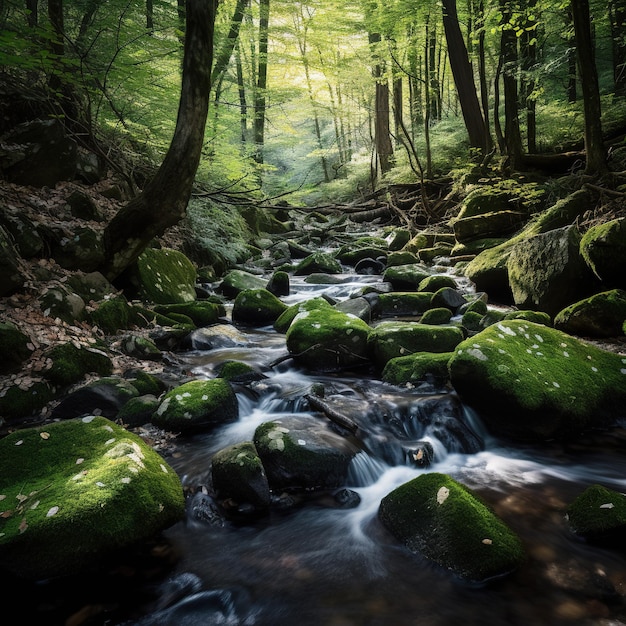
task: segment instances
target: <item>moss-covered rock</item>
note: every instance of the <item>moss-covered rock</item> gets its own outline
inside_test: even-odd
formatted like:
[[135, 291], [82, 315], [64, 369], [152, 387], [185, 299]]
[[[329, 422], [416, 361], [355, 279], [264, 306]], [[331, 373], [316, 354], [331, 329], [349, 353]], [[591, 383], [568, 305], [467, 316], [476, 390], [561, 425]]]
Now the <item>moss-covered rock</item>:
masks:
[[476, 409], [492, 431], [519, 439], [545, 439], [575, 435], [588, 428], [605, 424], [623, 415], [623, 407], [626, 402], [626, 358], [584, 343], [560, 331], [541, 325], [519, 320], [500, 321], [460, 344], [450, 362], [451, 384], [465, 402]]
[[74, 573], [98, 566], [98, 561], [114, 551], [155, 535], [181, 519], [184, 513], [184, 498], [180, 479], [164, 460], [138, 437], [103, 417], [88, 417], [18, 431], [0, 440], [0, 491], [4, 513], [0, 518], [0, 568], [22, 577], [37, 579]]
[[0, 416], [9, 422], [15, 421], [21, 418], [29, 417], [41, 409], [55, 397], [55, 392], [45, 380], [30, 380], [28, 383], [20, 385], [12, 385], [0, 390]]
[[0, 322], [0, 354], [4, 355], [0, 361], [0, 374], [8, 374], [18, 371], [21, 367], [23, 362], [29, 358], [34, 348], [30, 341], [30, 338], [19, 330], [14, 324], [6, 322]]
[[426, 278], [419, 283], [418, 288], [418, 292], [429, 292], [433, 293], [445, 287], [456, 289], [457, 285], [455, 280], [452, 276], [445, 274], [435, 274]]
[[404, 228], [393, 228], [391, 232], [385, 238], [387, 245], [389, 251], [398, 251], [402, 249], [411, 239], [411, 235], [410, 231]]
[[541, 311], [523, 310], [514, 310], [516, 311], [511, 311], [505, 314], [497, 320], [492, 318], [484, 320], [485, 324], [484, 327], [491, 324], [486, 324], [487, 321], [494, 323], [500, 319], [504, 319], [508, 320], [517, 319], [524, 320], [548, 326], [552, 326], [552, 318], [546, 313]]
[[267, 290], [269, 291], [277, 297], [290, 295], [290, 278], [288, 273], [284, 271], [275, 271], [270, 278], [267, 284]]
[[321, 297], [316, 297], [290, 306], [280, 315], [274, 323], [274, 329], [280, 333], [286, 333], [289, 327], [297, 315], [302, 312], [311, 311], [321, 309], [332, 310], [333, 306], [328, 301]]
[[158, 396], [166, 390], [166, 384], [161, 380], [155, 376], [141, 369], [137, 368], [128, 370], [124, 374], [124, 378], [134, 386], [140, 395], [151, 395]]
[[403, 291], [417, 290], [421, 282], [426, 278], [431, 275], [431, 271], [424, 265], [420, 263], [415, 263], [411, 264], [392, 266], [387, 268], [383, 275], [383, 280], [392, 284], [394, 290]]
[[452, 316], [452, 312], [449, 308], [443, 307], [438, 307], [427, 310], [423, 315], [419, 321], [424, 324], [435, 325], [448, 324], [451, 320]]
[[81, 297], [70, 290], [64, 284], [58, 283], [45, 288], [39, 299], [40, 307], [44, 315], [53, 318], [59, 318], [69, 324], [72, 325], [83, 319], [85, 310], [85, 302]]
[[451, 352], [464, 338], [462, 329], [452, 326], [435, 326], [412, 322], [387, 321], [380, 324], [371, 331], [369, 338], [369, 344], [374, 360], [378, 367], [382, 369], [390, 359], [420, 352]]
[[123, 353], [136, 359], [152, 361], [158, 361], [162, 359], [162, 353], [151, 339], [137, 335], [125, 335], [120, 341], [120, 347]]
[[211, 465], [212, 481], [218, 500], [229, 500], [229, 509], [234, 505], [239, 509], [246, 505], [252, 505], [255, 511], [262, 512], [268, 510], [270, 505], [270, 489], [265, 470], [253, 442], [241, 442], [220, 450], [213, 456]]
[[159, 405], [159, 400], [153, 395], [149, 394], [131, 398], [121, 409], [116, 418], [117, 422], [131, 428], [135, 428], [141, 426], [150, 422], [154, 413], [157, 409]]
[[421, 315], [431, 308], [432, 293], [428, 292], [392, 292], [379, 295], [378, 302], [379, 309], [382, 317], [413, 317]]
[[454, 221], [453, 226], [455, 236], [458, 242], [465, 243], [475, 240], [484, 240], [488, 238], [501, 238], [508, 234], [513, 233], [521, 228], [527, 218], [527, 214], [517, 211], [503, 210], [495, 212], [485, 213], [471, 217], [459, 218]]
[[237, 296], [233, 305], [232, 316], [233, 322], [259, 327], [273, 324], [289, 307], [267, 289], [254, 289], [240, 292]]
[[580, 250], [583, 257], [595, 274], [602, 282], [604, 287], [612, 287], [626, 289], [626, 218], [619, 218], [591, 227], [582, 237], [580, 244]]
[[234, 392], [228, 381], [221, 378], [217, 378], [209, 380], [196, 380], [185, 383], [166, 393], [152, 419], [155, 425], [165, 430], [187, 434], [202, 432], [219, 425], [235, 421], [238, 417], [238, 403]]
[[265, 469], [271, 490], [305, 491], [333, 489], [341, 486], [345, 483], [350, 462], [360, 448], [350, 439], [338, 434], [331, 429], [326, 421], [306, 416], [287, 416], [264, 423], [257, 427], [254, 436], [254, 444]]
[[219, 319], [225, 315], [225, 309], [223, 304], [216, 302], [196, 300], [197, 301], [186, 303], [159, 305], [155, 306], [154, 310], [163, 315], [170, 317], [174, 314], [182, 314], [191, 320], [196, 327], [202, 327], [217, 323]]
[[449, 352], [438, 353], [426, 352], [421, 352], [391, 359], [386, 363], [382, 373], [382, 380], [393, 385], [405, 385], [410, 384], [414, 385], [424, 382], [431, 382], [441, 385], [449, 381], [448, 363], [453, 353]]
[[104, 376], [110, 375], [114, 367], [109, 356], [103, 351], [94, 347], [78, 346], [71, 342], [59, 344], [46, 351], [45, 356], [50, 366], [42, 372], [43, 377], [54, 385], [67, 386], [82, 380], [89, 373], [94, 373]]
[[579, 253], [580, 235], [575, 225], [530, 237], [518, 243], [511, 249], [507, 264], [509, 280], [515, 304], [519, 307], [543, 311], [553, 316], [566, 306], [590, 295], [597, 286], [597, 281]]
[[244, 383], [265, 378], [264, 374], [257, 368], [247, 363], [240, 361], [230, 360], [219, 364], [215, 372], [222, 378], [230, 382], [239, 383]]
[[372, 247], [371, 246], [358, 248], [354, 249], [354, 245], [351, 245], [339, 250], [336, 254], [336, 257], [342, 264], [354, 266], [360, 261], [367, 259], [371, 259], [386, 258], [387, 252], [386, 248]]
[[370, 330], [369, 325], [357, 317], [346, 314], [329, 307], [304, 311], [297, 314], [286, 333], [286, 344], [289, 352], [297, 362], [314, 371], [335, 371], [350, 367], [369, 365], [368, 338]]
[[478, 239], [462, 243], [458, 242], [455, 244], [451, 252], [451, 256], [455, 257], [458, 256], [477, 255], [484, 251], [484, 250], [492, 248], [502, 244], [508, 239], [506, 238], [487, 238], [483, 239]]
[[299, 276], [308, 275], [315, 273], [332, 274], [339, 274], [343, 271], [340, 262], [331, 255], [324, 252], [315, 252], [299, 262], [296, 267], [294, 273]]
[[251, 289], [260, 289], [266, 287], [267, 281], [259, 276], [243, 270], [234, 269], [228, 272], [224, 277], [220, 286], [220, 292], [229, 298], [235, 298], [240, 292]]
[[566, 516], [569, 526], [573, 532], [591, 542], [614, 548], [626, 548], [626, 495], [597, 484], [589, 487], [581, 494], [567, 507]]
[[135, 323], [135, 312], [124, 296], [120, 295], [115, 297], [101, 301], [97, 304], [97, 308], [89, 313], [89, 318], [91, 323], [97, 326], [106, 334], [114, 334], [119, 330], [128, 329]]
[[390, 253], [387, 257], [386, 262], [387, 267], [390, 267], [402, 265], [410, 265], [419, 263], [419, 256], [415, 253], [404, 250]]
[[623, 324], [626, 317], [626, 291], [619, 289], [615, 289], [610, 291], [599, 293], [570, 305], [561, 311], [555, 316], [554, 323], [555, 328], [574, 335], [595, 337], [615, 337], [623, 334]]
[[196, 268], [183, 253], [167, 248], [158, 249], [148, 248], [141, 254], [136, 263], [137, 277], [141, 299], [158, 304], [167, 304], [191, 302], [196, 299], [195, 285], [196, 279]]
[[387, 529], [413, 552], [420, 554], [464, 579], [473, 582], [482, 582], [508, 574], [520, 566], [525, 556], [523, 546], [517, 535], [499, 518], [470, 490], [447, 475], [438, 473], [424, 474], [397, 488], [382, 499], [379, 510], [379, 518]]
[[449, 287], [441, 287], [431, 296], [431, 307], [435, 308], [442, 307], [447, 308], [455, 314], [459, 308], [464, 305], [467, 301], [461, 292], [455, 288]]

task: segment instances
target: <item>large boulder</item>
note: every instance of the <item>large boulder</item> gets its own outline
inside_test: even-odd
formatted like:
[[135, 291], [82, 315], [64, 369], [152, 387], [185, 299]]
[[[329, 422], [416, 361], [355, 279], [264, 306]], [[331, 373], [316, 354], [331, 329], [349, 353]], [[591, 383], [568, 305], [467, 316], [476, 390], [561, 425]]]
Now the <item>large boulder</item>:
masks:
[[243, 270], [233, 269], [226, 274], [222, 281], [220, 288], [221, 293], [228, 298], [235, 298], [241, 292], [245, 290], [266, 288], [267, 281], [259, 276]]
[[279, 493], [283, 490], [296, 491], [325, 490], [342, 486], [345, 482], [351, 460], [359, 450], [355, 442], [338, 434], [330, 428], [327, 422], [311, 416], [286, 416], [263, 423], [257, 427], [254, 436], [254, 444], [262, 461], [271, 489]]
[[619, 289], [615, 289], [610, 291], [599, 293], [569, 306], [558, 313], [554, 320], [554, 327], [573, 335], [595, 337], [615, 337], [623, 334], [622, 326], [626, 317], [626, 291]]
[[371, 329], [367, 323], [356, 317], [334, 309], [329, 306], [301, 312], [296, 315], [286, 334], [287, 349], [297, 362], [314, 371], [335, 371], [369, 364], [368, 336]]
[[182, 253], [172, 249], [166, 248], [158, 249], [148, 248], [139, 257], [136, 264], [136, 274], [139, 285], [140, 296], [145, 300], [160, 304], [170, 304], [190, 302], [196, 299], [195, 285], [196, 279], [196, 269], [189, 259]]
[[389, 321], [380, 323], [370, 334], [369, 343], [373, 358], [379, 368], [383, 368], [390, 359], [420, 352], [451, 352], [464, 338], [462, 330], [455, 326], [435, 326], [414, 322], [405, 322]]
[[265, 288], [241, 291], [237, 296], [234, 303], [232, 313], [232, 320], [243, 324], [258, 327], [265, 326], [273, 324], [288, 307], [278, 298], [272, 293]]
[[294, 273], [299, 276], [304, 275], [309, 275], [314, 273], [333, 274], [339, 274], [343, 271], [340, 262], [331, 255], [324, 252], [315, 252], [299, 262], [295, 269]]
[[106, 418], [89, 416], [82, 419], [49, 424], [36, 428], [19, 430], [0, 440], [0, 491], [3, 513], [0, 517], [0, 568], [22, 577], [39, 579], [73, 573], [92, 568], [112, 552], [149, 538], [183, 518], [184, 498], [180, 479], [168, 464], [141, 439]]
[[393, 385], [415, 385], [425, 382], [442, 385], [449, 381], [448, 363], [452, 356], [451, 352], [434, 353], [430, 352], [420, 352], [414, 354], [390, 359], [386, 364], [382, 373], [382, 380]]
[[524, 549], [518, 536], [475, 495], [466, 487], [445, 474], [428, 472], [398, 487], [380, 501], [379, 518], [387, 529], [411, 551], [420, 554], [464, 579], [473, 582], [482, 582], [508, 574], [516, 569], [524, 560]]
[[235, 421], [238, 417], [238, 404], [236, 396], [230, 384], [221, 378], [206, 380], [196, 380], [185, 383], [169, 391], [163, 398], [159, 407], [153, 416], [152, 421], [156, 426], [165, 430], [187, 434], [202, 432], [218, 425]]
[[509, 280], [515, 304], [519, 307], [544, 311], [553, 316], [566, 306], [591, 294], [599, 284], [580, 254], [580, 234], [575, 226], [568, 226], [522, 240], [512, 248], [507, 263]]
[[626, 218], [619, 218], [591, 227], [582, 237], [580, 244], [581, 253], [595, 274], [602, 282], [603, 286], [626, 289]]
[[383, 275], [383, 280], [392, 284], [393, 288], [400, 291], [405, 290], [409, 291], [411, 290], [416, 291], [419, 287], [420, 283], [432, 273], [426, 266], [420, 263], [411, 263], [409, 264], [392, 266], [387, 268]]
[[289, 327], [299, 313], [310, 311], [317, 309], [323, 309], [330, 310], [334, 308], [329, 302], [322, 297], [317, 297], [294, 304], [288, 307], [279, 317], [274, 323], [274, 329], [280, 333], [286, 333]]
[[623, 408], [626, 402], [626, 358], [582, 342], [560, 331], [541, 325], [521, 320], [506, 320], [497, 323], [459, 344], [449, 364], [452, 385], [466, 403], [475, 408], [494, 432], [518, 439], [526, 440], [573, 436], [590, 427], [605, 424], [624, 415]]

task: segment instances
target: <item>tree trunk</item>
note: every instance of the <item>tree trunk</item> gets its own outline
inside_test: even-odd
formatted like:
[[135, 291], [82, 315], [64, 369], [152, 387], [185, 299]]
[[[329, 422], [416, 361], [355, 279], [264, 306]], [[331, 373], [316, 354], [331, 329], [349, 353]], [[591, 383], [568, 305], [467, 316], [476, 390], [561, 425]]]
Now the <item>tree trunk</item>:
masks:
[[474, 83], [472, 69], [470, 64], [464, 39], [460, 29], [457, 13], [456, 0], [442, 0], [443, 20], [451, 69], [457, 91], [463, 117], [468, 134], [471, 147], [480, 149], [484, 154], [487, 150], [487, 134]]
[[246, 8], [249, 4], [249, 0], [238, 0], [234, 10], [229, 31], [227, 37], [216, 56], [215, 63], [212, 71], [211, 80], [212, 85], [217, 85], [219, 79], [225, 71], [229, 63], [238, 40], [241, 26]]
[[626, 22], [626, 2], [623, 0], [609, 0], [609, 13], [611, 28], [613, 59], [614, 90], [616, 95], [622, 96], [626, 95]]
[[[568, 74], [567, 93], [568, 103], [574, 103], [577, 101], [577, 80], [575, 36], [570, 36], [567, 41], [567, 54]], [[568, 7], [565, 12], [566, 16], [566, 31], [569, 32], [573, 30], [573, 20], [571, 7]]]
[[264, 145], [265, 123], [266, 101], [267, 77], [268, 49], [270, 5], [270, 0], [261, 0], [260, 5], [259, 38], [259, 52], [257, 82], [254, 105], [255, 118], [254, 121], [255, 161], [261, 165], [264, 161]]
[[26, 0], [27, 20], [29, 26], [34, 27], [38, 25], [38, 0]]
[[537, 0], [528, 0], [527, 5], [528, 11], [524, 26], [524, 32], [520, 38], [521, 42], [522, 58], [524, 73], [522, 82], [523, 94], [526, 105], [527, 149], [529, 153], [536, 153], [536, 99], [535, 94], [536, 82], [533, 75], [537, 59], [537, 33], [538, 23], [535, 15]]
[[170, 146], [160, 167], [153, 179], [147, 184], [143, 192], [121, 209], [107, 226], [104, 233], [105, 260], [100, 270], [109, 280], [113, 280], [135, 261], [154, 237], [162, 235], [167, 229], [180, 221], [185, 214], [201, 154], [208, 109], [210, 86], [210, 75], [213, 53], [213, 33], [217, 0], [188, 0], [186, 4], [186, 26], [181, 93], [176, 127]]
[[242, 62], [241, 57], [241, 51], [239, 41], [236, 48], [236, 63], [237, 81], [240, 110], [241, 143], [243, 148], [248, 140], [248, 109]]
[[586, 157], [586, 174], [597, 175], [607, 172], [606, 154], [603, 142], [601, 119], [601, 105], [597, 71], [591, 29], [590, 13], [588, 0], [571, 0], [579, 73], [584, 106], [585, 130], [584, 134]]
[[153, 34], [154, 28], [154, 13], [153, 0], [146, 0], [146, 27], [149, 33], [149, 34]]

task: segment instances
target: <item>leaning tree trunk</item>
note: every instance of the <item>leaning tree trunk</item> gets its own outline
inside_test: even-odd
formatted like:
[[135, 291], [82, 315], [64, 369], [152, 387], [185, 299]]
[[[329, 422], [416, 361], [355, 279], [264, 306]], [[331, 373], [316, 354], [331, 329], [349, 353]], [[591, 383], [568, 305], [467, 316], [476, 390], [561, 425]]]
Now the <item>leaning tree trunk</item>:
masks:
[[213, 48], [213, 32], [217, 0], [186, 0], [186, 26], [181, 93], [177, 122], [171, 144], [159, 169], [142, 193], [121, 209], [107, 226], [104, 233], [105, 260], [100, 270], [109, 280], [113, 280], [135, 261], [153, 238], [161, 235], [184, 217], [201, 154], [208, 109]]

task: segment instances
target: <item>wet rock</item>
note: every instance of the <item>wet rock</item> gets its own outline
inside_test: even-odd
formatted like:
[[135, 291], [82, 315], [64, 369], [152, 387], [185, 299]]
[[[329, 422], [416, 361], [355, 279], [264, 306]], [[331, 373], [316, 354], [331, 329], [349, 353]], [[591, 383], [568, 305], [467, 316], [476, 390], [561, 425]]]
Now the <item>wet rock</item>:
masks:
[[615, 289], [610, 291], [599, 293], [566, 307], [555, 316], [554, 327], [567, 333], [580, 336], [599, 337], [613, 337], [622, 335], [622, 326], [626, 317], [626, 291], [619, 289]]
[[278, 297], [290, 295], [290, 282], [289, 273], [282, 271], [275, 271], [272, 275], [266, 287], [269, 292]]
[[153, 536], [181, 519], [184, 513], [184, 499], [180, 479], [168, 464], [141, 439], [105, 418], [91, 416], [82, 419], [53, 423], [37, 428], [20, 430], [0, 440], [0, 491], [11, 504], [12, 515], [0, 517], [0, 567], [16, 575], [35, 580], [97, 568], [99, 559], [116, 550]]
[[372, 316], [372, 308], [368, 299], [361, 297], [349, 298], [336, 304], [334, 308], [338, 311], [357, 317], [367, 323], [371, 322]]
[[189, 318], [199, 328], [215, 324], [219, 321], [220, 317], [225, 316], [225, 310], [223, 304], [215, 302], [194, 300], [196, 301], [186, 303], [158, 305], [153, 308], [156, 312], [169, 317], [173, 314], [180, 314]]
[[215, 499], [208, 494], [205, 489], [201, 489], [188, 498], [187, 507], [187, 520], [192, 523], [196, 522], [211, 526], [224, 527], [226, 520], [223, 513]]
[[286, 344], [289, 352], [297, 362], [314, 371], [334, 371], [350, 367], [369, 365], [368, 335], [371, 329], [368, 324], [360, 319], [329, 307], [321, 307], [308, 311], [304, 311], [297, 314], [286, 333]]
[[391, 283], [394, 289], [399, 291], [406, 290], [417, 290], [421, 282], [426, 278], [431, 275], [431, 271], [424, 264], [418, 263], [414, 263], [406, 265], [398, 265], [387, 268], [383, 275], [383, 280]]
[[257, 427], [254, 436], [254, 444], [265, 469], [271, 490], [320, 490], [331, 489], [343, 486], [346, 479], [350, 462], [359, 449], [355, 442], [334, 432], [326, 422], [310, 416], [286, 416], [279, 419], [270, 420]]
[[420, 352], [451, 352], [465, 338], [460, 328], [452, 326], [435, 326], [413, 322], [388, 321], [381, 323], [371, 331], [368, 341], [373, 358], [378, 367], [382, 369], [390, 359]]
[[409, 464], [421, 468], [429, 467], [434, 462], [434, 449], [431, 443], [427, 441], [423, 441], [405, 450], [405, 457], [408, 463]]
[[372, 258], [368, 257], [360, 260], [355, 264], [354, 268], [356, 274], [363, 275], [373, 275], [382, 274], [385, 270], [385, 263], [377, 258]]
[[354, 245], [344, 247], [337, 252], [336, 255], [337, 260], [346, 265], [354, 266], [356, 271], [356, 266], [361, 262], [367, 259], [371, 260], [378, 259], [382, 259], [383, 262], [386, 259], [387, 251], [386, 247], [374, 247], [370, 246], [364, 247], [359, 247], [355, 248]]
[[211, 465], [212, 481], [218, 500], [229, 500], [229, 508], [235, 508], [239, 511], [247, 504], [251, 505], [254, 512], [266, 512], [270, 505], [270, 488], [263, 464], [252, 442], [242, 442], [220, 450], [213, 456]]
[[30, 338], [19, 330], [14, 324], [6, 322], [0, 322], [0, 353], [4, 356], [0, 361], [0, 374], [9, 374], [18, 371], [21, 367], [23, 362], [29, 358], [34, 348], [30, 341]]
[[259, 327], [273, 324], [288, 307], [287, 305], [266, 289], [253, 289], [240, 292], [237, 296], [233, 305], [232, 316], [233, 322]]
[[208, 380], [196, 380], [185, 383], [173, 389], [166, 393], [153, 417], [152, 422], [158, 427], [168, 431], [189, 434], [206, 431], [215, 426], [235, 421], [238, 416], [238, 406], [237, 399], [231, 386], [226, 380], [219, 378]]
[[599, 544], [611, 548], [617, 548], [622, 549], [626, 547], [626, 495], [597, 484], [589, 487], [581, 494], [567, 507], [566, 518], [570, 529], [576, 534], [595, 544]]
[[98, 414], [112, 419], [116, 417], [120, 410], [128, 400], [139, 395], [138, 391], [130, 382], [118, 377], [112, 376], [93, 381], [75, 390], [62, 399], [52, 412], [52, 418], [57, 419], [67, 419], [89, 415]]
[[466, 403], [475, 408], [494, 432], [522, 439], [544, 439], [576, 435], [588, 428], [605, 424], [623, 415], [621, 409], [626, 401], [626, 364], [623, 357], [582, 342], [560, 331], [541, 325], [519, 320], [509, 320], [497, 323], [459, 344], [449, 364], [452, 385]]
[[419, 352], [410, 355], [392, 358], [386, 363], [382, 373], [382, 380], [393, 385], [417, 385], [423, 382], [430, 382], [436, 385], [445, 385], [449, 380], [448, 363], [452, 356], [452, 352], [435, 353], [429, 352]]
[[322, 252], [315, 252], [298, 263], [294, 272], [296, 276], [309, 275], [314, 273], [335, 274], [340, 274], [342, 270], [341, 264], [330, 254]]
[[454, 313], [462, 306], [466, 303], [466, 300], [460, 292], [456, 288], [446, 287], [442, 287], [433, 294], [431, 300], [431, 307], [435, 308], [442, 307], [447, 308]]
[[444, 474], [430, 473], [420, 476], [394, 490], [382, 499], [379, 510], [379, 517], [385, 527], [410, 550], [420, 554], [464, 579], [473, 582], [482, 582], [508, 574], [519, 567], [524, 557], [524, 551], [520, 540], [510, 528], [500, 519], [474, 494], [466, 487]]
[[167, 248], [157, 249], [147, 248], [137, 260], [135, 280], [137, 281], [140, 296], [144, 300], [158, 304], [170, 304], [192, 302], [196, 297], [195, 293], [196, 271], [194, 266], [188, 258], [180, 252]]
[[249, 341], [244, 334], [234, 326], [230, 324], [216, 324], [208, 327], [195, 330], [190, 334], [185, 343], [191, 350], [207, 350], [246, 345]]
[[594, 273], [602, 282], [603, 287], [626, 289], [626, 218], [619, 218], [592, 227], [583, 235], [580, 244], [580, 250], [583, 257]]
[[241, 292], [245, 290], [256, 289], [261, 289], [266, 287], [267, 281], [259, 276], [243, 270], [233, 269], [226, 274], [219, 288], [221, 293], [228, 298], [235, 298]]

